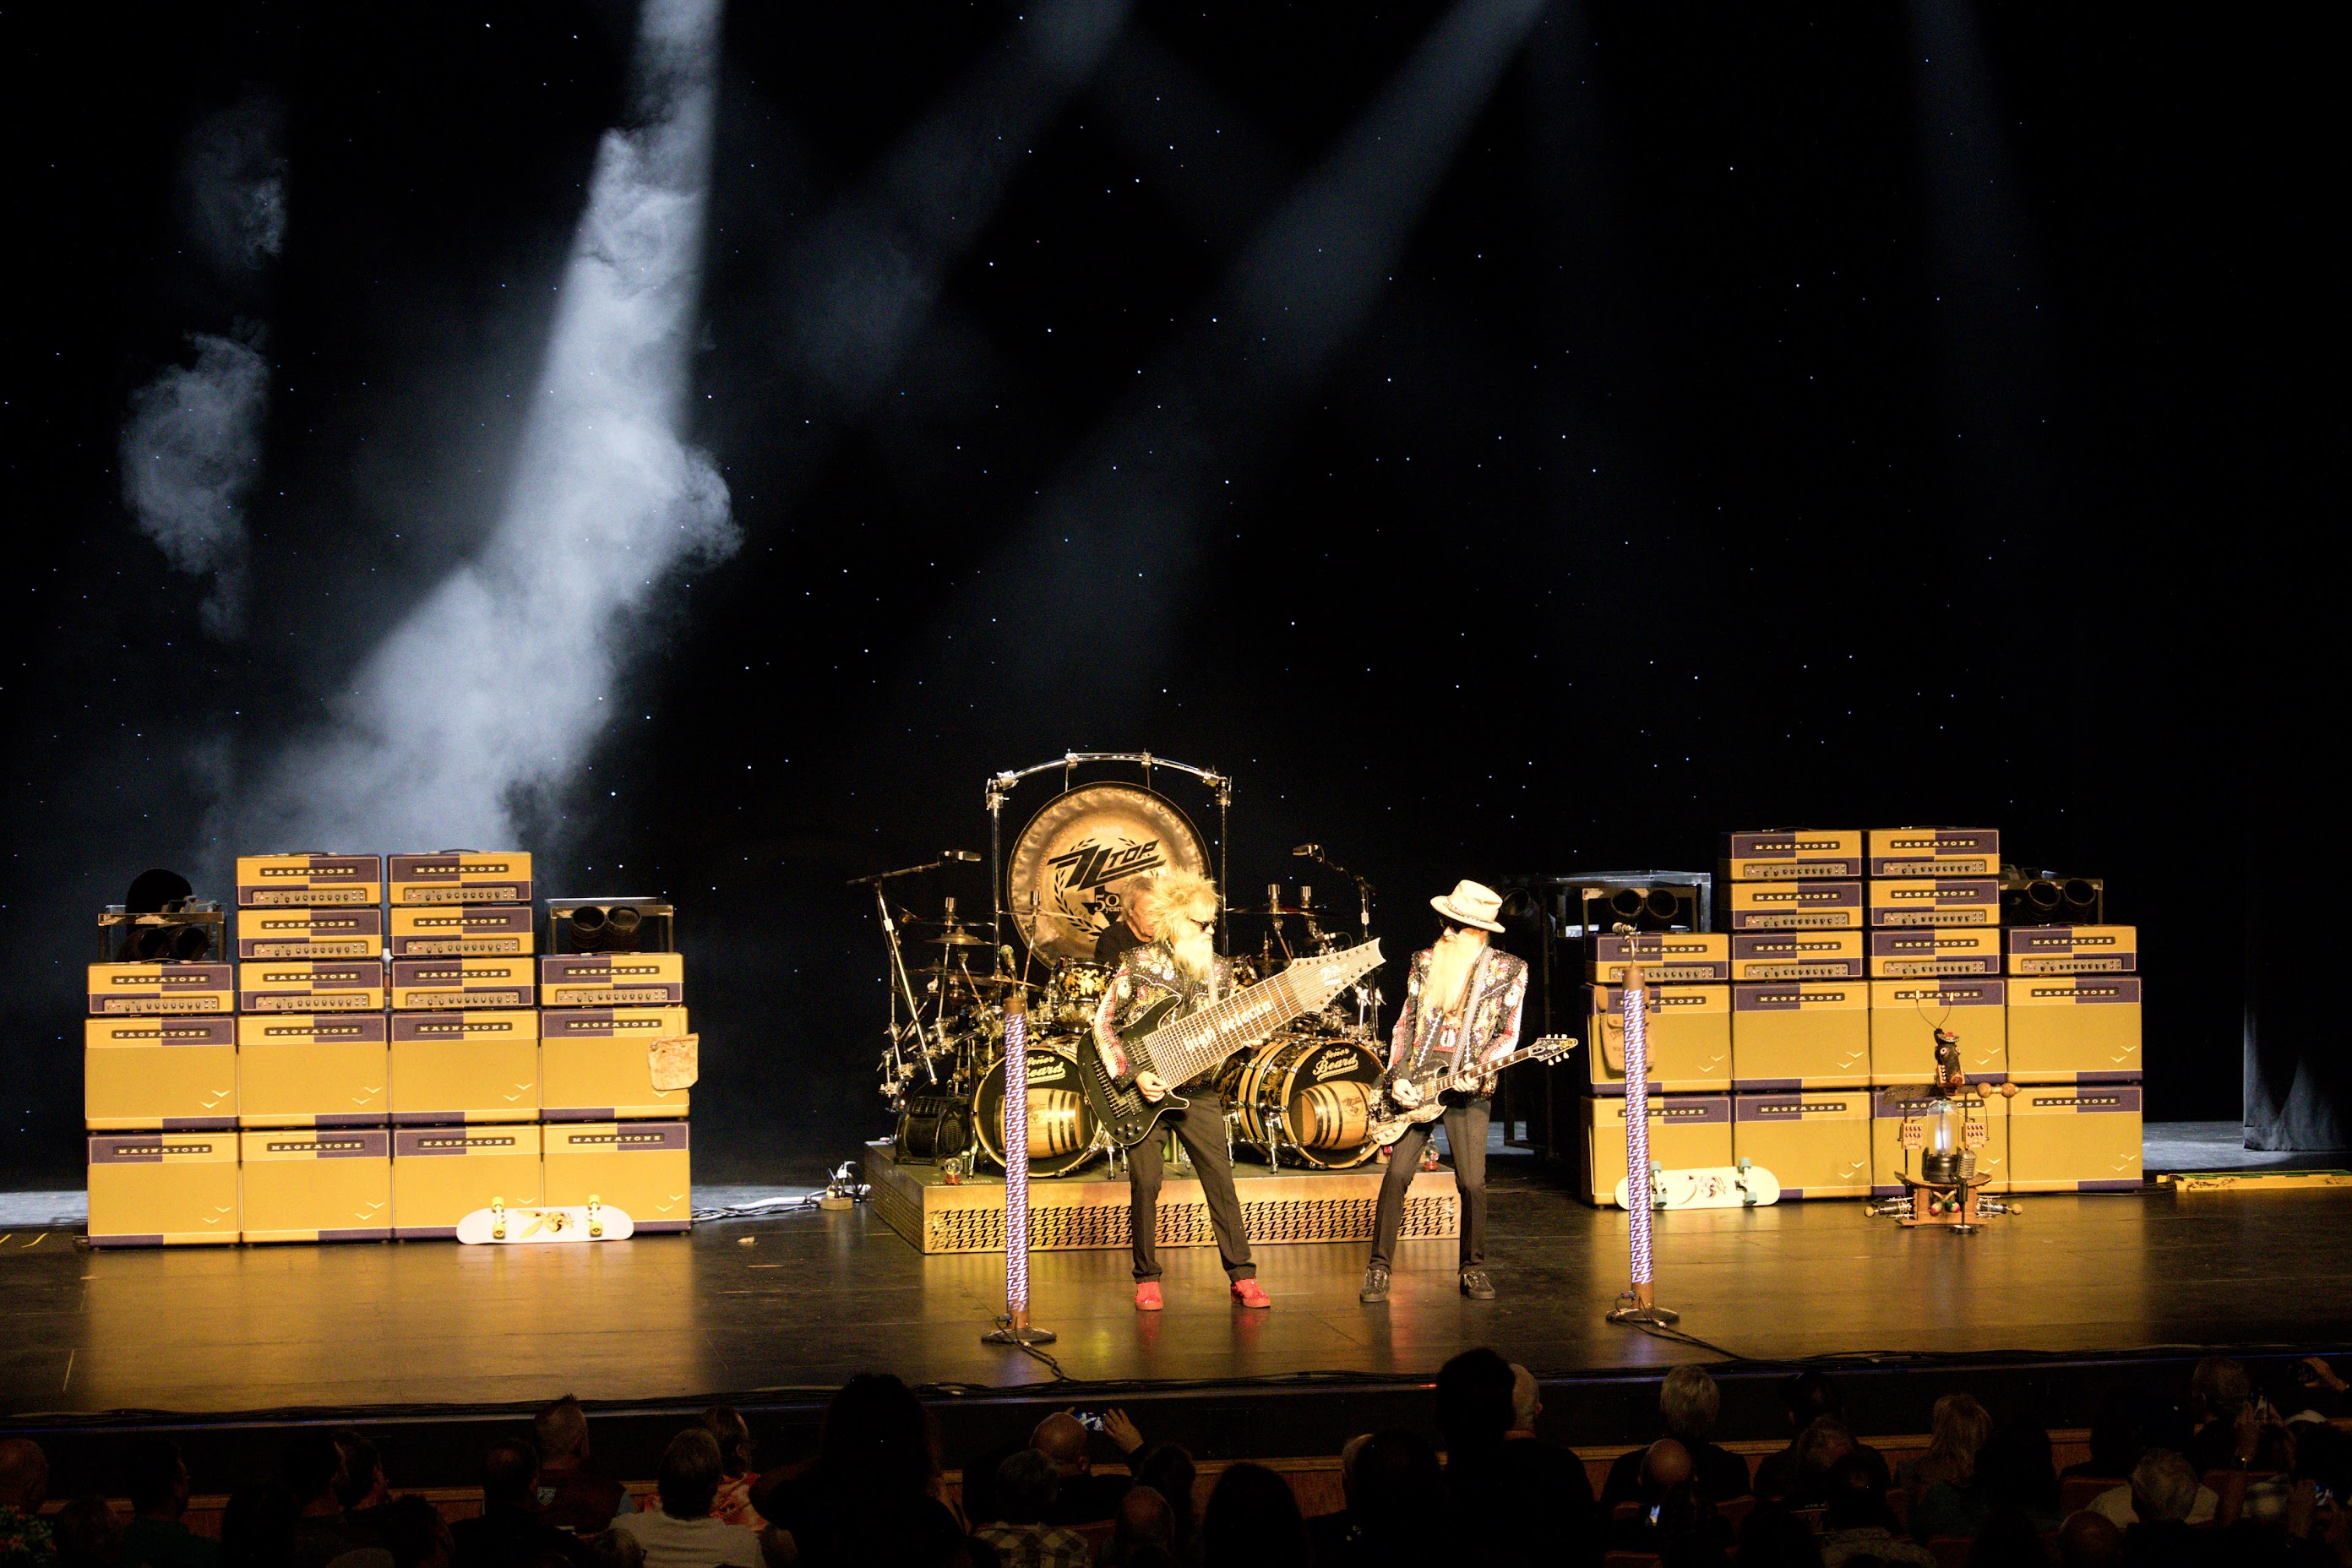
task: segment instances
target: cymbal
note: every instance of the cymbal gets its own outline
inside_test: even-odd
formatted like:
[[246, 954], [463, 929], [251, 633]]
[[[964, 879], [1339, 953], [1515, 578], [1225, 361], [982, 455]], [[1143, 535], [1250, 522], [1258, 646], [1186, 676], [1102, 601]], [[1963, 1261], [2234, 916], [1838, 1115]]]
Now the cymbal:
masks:
[[987, 939], [959, 929], [951, 931], [940, 938], [923, 939], [928, 944], [955, 947], [987, 947], [994, 945]]
[[1256, 916], [1299, 917], [1328, 913], [1330, 906], [1286, 906], [1276, 905], [1232, 909], [1227, 911], [1228, 915]]
[[1013, 977], [984, 973], [972, 973], [958, 965], [944, 963], [912, 970], [912, 974], [940, 978], [951, 978], [977, 987], [1005, 989], [1018, 987], [1033, 991], [1041, 990], [1040, 984]]

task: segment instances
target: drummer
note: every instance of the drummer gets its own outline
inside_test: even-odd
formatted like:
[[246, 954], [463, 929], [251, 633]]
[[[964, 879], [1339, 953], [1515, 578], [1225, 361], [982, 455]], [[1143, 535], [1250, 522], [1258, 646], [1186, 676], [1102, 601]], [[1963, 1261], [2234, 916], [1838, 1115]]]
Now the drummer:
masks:
[[1156, 879], [1149, 877], [1136, 877], [1126, 881], [1118, 890], [1118, 910], [1097, 936], [1093, 957], [1095, 964], [1114, 969], [1127, 952], [1149, 944], [1157, 939], [1158, 931], [1150, 910], [1150, 897]]

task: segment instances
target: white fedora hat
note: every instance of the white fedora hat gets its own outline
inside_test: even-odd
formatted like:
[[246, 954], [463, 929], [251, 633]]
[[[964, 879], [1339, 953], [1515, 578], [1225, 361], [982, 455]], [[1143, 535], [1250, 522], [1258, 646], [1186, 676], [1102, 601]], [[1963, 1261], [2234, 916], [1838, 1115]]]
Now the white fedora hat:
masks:
[[1505, 929], [1496, 919], [1502, 900], [1499, 894], [1481, 884], [1466, 879], [1458, 882], [1451, 893], [1430, 900], [1431, 907], [1450, 921], [1500, 934]]

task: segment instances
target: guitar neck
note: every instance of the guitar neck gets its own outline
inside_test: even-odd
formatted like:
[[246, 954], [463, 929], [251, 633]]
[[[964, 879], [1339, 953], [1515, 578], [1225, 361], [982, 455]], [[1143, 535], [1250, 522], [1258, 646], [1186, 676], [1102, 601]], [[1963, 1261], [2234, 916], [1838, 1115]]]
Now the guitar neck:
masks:
[[[1504, 1058], [1485, 1066], [1482, 1070], [1486, 1072], [1497, 1072], [1550, 1051], [1560, 1043], [1560, 1037], [1546, 1037], [1530, 1045], [1517, 1049]], [[1426, 1068], [1417, 1081], [1433, 1083], [1451, 1070], [1442, 1064]]]
[[1148, 1046], [1157, 1072], [1171, 1084], [1187, 1081], [1222, 1064], [1228, 1057], [1261, 1040], [1309, 1009], [1296, 994], [1288, 971], [1245, 988], [1153, 1034]]

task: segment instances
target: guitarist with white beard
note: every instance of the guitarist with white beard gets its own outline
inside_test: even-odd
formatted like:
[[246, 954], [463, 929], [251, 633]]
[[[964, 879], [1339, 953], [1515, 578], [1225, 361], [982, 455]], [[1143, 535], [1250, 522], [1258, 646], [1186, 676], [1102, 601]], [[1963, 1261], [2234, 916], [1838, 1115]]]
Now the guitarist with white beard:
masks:
[[[1158, 1103], [1175, 1087], [1191, 1104], [1162, 1120], [1184, 1143], [1201, 1184], [1234, 1301], [1244, 1308], [1264, 1309], [1272, 1304], [1258, 1283], [1232, 1173], [1223, 1100], [1210, 1074], [1195, 1083], [1172, 1085], [1130, 1058], [1120, 1032], [1152, 1006], [1173, 996], [1179, 1003], [1164, 1021], [1171, 1021], [1216, 1002], [1233, 989], [1229, 962], [1215, 953], [1212, 938], [1219, 908], [1215, 885], [1203, 876], [1180, 872], [1159, 877], [1140, 894], [1139, 930], [1152, 930], [1155, 940], [1124, 952], [1094, 1020], [1093, 1043], [1116, 1086], [1137, 1089], [1147, 1101]], [[1156, 1201], [1164, 1175], [1161, 1146], [1156, 1131], [1128, 1150], [1136, 1307], [1142, 1311], [1162, 1310], [1161, 1269], [1156, 1256]]]
[[[1407, 1111], [1423, 1103], [1412, 1079], [1433, 1065], [1444, 1068], [1440, 1095], [1462, 1207], [1459, 1262], [1461, 1293], [1474, 1300], [1493, 1300], [1496, 1292], [1483, 1261], [1487, 1132], [1496, 1073], [1491, 1065], [1512, 1053], [1517, 1042], [1528, 978], [1527, 963], [1490, 945], [1490, 933], [1500, 933], [1498, 893], [1466, 879], [1430, 903], [1445, 922], [1438, 942], [1412, 959], [1404, 1005], [1392, 1034], [1386, 1083], [1389, 1098]], [[1393, 1145], [1379, 1201], [1372, 1250], [1359, 1300], [1369, 1304], [1388, 1300], [1393, 1256], [1406, 1197], [1431, 1131], [1427, 1121], [1410, 1126]]]

